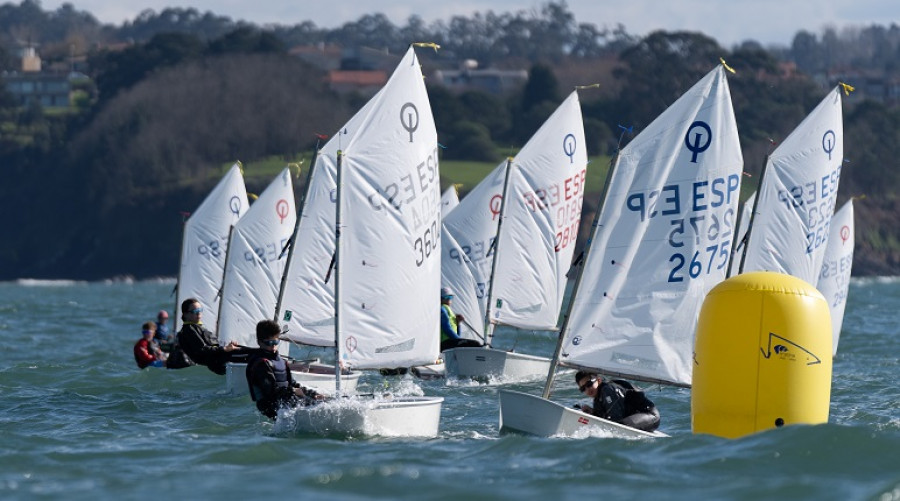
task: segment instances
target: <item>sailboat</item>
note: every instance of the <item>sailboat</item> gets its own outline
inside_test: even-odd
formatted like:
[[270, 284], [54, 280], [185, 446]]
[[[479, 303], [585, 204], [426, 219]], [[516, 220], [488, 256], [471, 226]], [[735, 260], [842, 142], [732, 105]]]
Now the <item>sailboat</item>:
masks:
[[[370, 102], [357, 130], [348, 137], [337, 157], [335, 209], [336, 241], [334, 276], [334, 335], [335, 357], [345, 367], [355, 369], [377, 369], [423, 365], [435, 361], [439, 355], [440, 223], [441, 211], [436, 129], [418, 60], [411, 46], [383, 89]], [[335, 379], [339, 397], [313, 406], [282, 410], [276, 422], [276, 432], [287, 430], [332, 435], [397, 436], [436, 437], [443, 397], [381, 395], [370, 398], [359, 396], [343, 397], [339, 379]]]
[[443, 237], [442, 280], [454, 293], [454, 311], [476, 324], [468, 323], [460, 334], [484, 341], [485, 347], [458, 347], [443, 351], [448, 375], [481, 379], [523, 379], [543, 376], [550, 367], [550, 358], [491, 348], [495, 326], [501, 324], [523, 329], [556, 331], [581, 216], [587, 160], [582, 117], [577, 91], [573, 91], [546, 121], [516, 156], [502, 163], [474, 188], [444, 220]]
[[841, 100], [841, 86], [836, 86], [769, 156], [762, 174], [744, 252], [741, 261], [740, 271], [770, 271], [788, 274], [815, 285], [820, 274], [837, 194], [843, 160], [843, 134]]
[[853, 199], [851, 198], [832, 218], [830, 232], [822, 267], [816, 286], [828, 302], [831, 314], [833, 335], [833, 356], [836, 354], [842, 326], [851, 274], [855, 240]]
[[622, 149], [610, 171], [583, 264], [576, 281], [542, 397], [503, 389], [499, 391], [501, 431], [514, 431], [545, 436], [598, 434], [605, 436], [639, 437], [664, 436], [660, 431], [650, 433], [620, 425], [548, 400], [557, 365], [599, 372], [608, 375], [679, 386], [691, 385], [693, 339], [698, 313], [707, 292], [724, 278], [732, 245], [743, 161], [724, 67], [718, 67], [705, 76]]
[[223, 276], [230, 229], [248, 209], [249, 205], [246, 190], [240, 165], [235, 163], [217, 184], [200, 205], [184, 223], [181, 257], [177, 282], [174, 332], [178, 332], [181, 327], [180, 303], [188, 298], [196, 298], [207, 309], [204, 313], [204, 323], [207, 328], [214, 332], [217, 324], [218, 295]]

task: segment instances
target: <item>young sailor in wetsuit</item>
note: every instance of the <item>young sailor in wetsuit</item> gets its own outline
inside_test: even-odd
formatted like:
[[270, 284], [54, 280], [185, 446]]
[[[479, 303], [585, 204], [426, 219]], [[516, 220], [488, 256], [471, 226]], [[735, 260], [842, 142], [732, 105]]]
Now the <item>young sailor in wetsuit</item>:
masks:
[[250, 395], [260, 412], [274, 421], [280, 408], [314, 404], [325, 397], [311, 389], [303, 387], [293, 380], [288, 362], [280, 356], [277, 347], [280, 341], [281, 327], [274, 320], [263, 320], [256, 325], [256, 335], [259, 348], [251, 351], [249, 356], [246, 373]]
[[225, 346], [220, 346], [216, 334], [206, 329], [202, 323], [203, 308], [198, 300], [190, 297], [181, 303], [183, 326], [176, 336], [175, 346], [169, 358], [168, 368], [173, 369], [183, 368], [196, 364], [203, 365], [216, 374], [226, 375], [226, 362], [246, 362], [248, 353], [251, 349], [247, 347], [243, 347], [232, 341]]
[[635, 387], [627, 381], [618, 379], [605, 381], [597, 374], [581, 371], [577, 371], [575, 378], [579, 390], [587, 396], [593, 398], [593, 406], [583, 405], [577, 407], [582, 411], [614, 422], [645, 431], [652, 432], [658, 428], [660, 421], [660, 415], [656, 407], [650, 399], [646, 397], [643, 391]]

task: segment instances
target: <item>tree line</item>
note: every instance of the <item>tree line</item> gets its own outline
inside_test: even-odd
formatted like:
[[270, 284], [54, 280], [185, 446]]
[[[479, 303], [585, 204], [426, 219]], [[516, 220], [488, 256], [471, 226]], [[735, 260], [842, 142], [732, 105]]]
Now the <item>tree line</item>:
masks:
[[[540, 11], [479, 15], [426, 25], [412, 17], [404, 28], [390, 27], [383, 15], [367, 15], [336, 30], [320, 30], [309, 23], [265, 29], [188, 9], [167, 9], [159, 14], [148, 11], [119, 27], [101, 26], [88, 14], [75, 12], [70, 5], [46, 14], [34, 0], [25, 0], [18, 6], [0, 5], [0, 41], [42, 27], [51, 35], [32, 35], [50, 47], [61, 33], [79, 33], [88, 44], [131, 36], [136, 42], [119, 51], [92, 49], [88, 61], [93, 99], [76, 114], [50, 115], [37, 108], [22, 109], [0, 94], [0, 166], [8, 182], [0, 184], [0, 207], [8, 214], [26, 214], [29, 222], [10, 229], [0, 250], [0, 280], [23, 276], [90, 278], [127, 274], [138, 276], [171, 275], [176, 270], [180, 240], [177, 212], [192, 210], [217, 180], [223, 166], [238, 159], [246, 162], [278, 155], [288, 160], [312, 149], [317, 134], [332, 131], [351, 116], [365, 97], [336, 95], [324, 85], [324, 73], [287, 54], [287, 48], [297, 43], [349, 40], [402, 53], [410, 40], [451, 40], [440, 52], [419, 51], [425, 71], [444, 66], [451, 57], [488, 57], [497, 64], [523, 64], [530, 69], [528, 83], [516, 93], [500, 96], [474, 91], [456, 94], [430, 81], [428, 88], [445, 159], [499, 160], [511, 147], [521, 147], [565, 97], [566, 65], [574, 60], [590, 76], [610, 83], [600, 89], [580, 92], [590, 154], [612, 153], [622, 126], [641, 130], [722, 58], [738, 71], [729, 78], [748, 176], [757, 176], [767, 151], [788, 134], [830, 89], [806, 74], [784, 75], [780, 66], [782, 54], [748, 42], [728, 50], [701, 33], [659, 31], [637, 39], [620, 27], [610, 33], [575, 22], [564, 3], [547, 3]], [[857, 205], [858, 221], [856, 273], [896, 274], [900, 269], [900, 243], [895, 225], [900, 150], [900, 109], [857, 99], [845, 100], [845, 161], [840, 198], [866, 194], [866, 201]], [[503, 57], [486, 50], [499, 42]]]

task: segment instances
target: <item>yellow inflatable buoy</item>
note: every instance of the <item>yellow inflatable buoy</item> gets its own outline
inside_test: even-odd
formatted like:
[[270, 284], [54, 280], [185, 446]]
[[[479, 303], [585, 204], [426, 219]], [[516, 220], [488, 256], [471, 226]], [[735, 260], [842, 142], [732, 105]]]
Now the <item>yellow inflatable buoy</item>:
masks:
[[700, 313], [695, 343], [691, 408], [693, 432], [733, 438], [785, 425], [800, 423], [815, 424], [828, 422], [832, 369], [832, 340], [830, 310], [822, 294], [806, 282], [788, 275], [770, 272], [750, 272], [726, 279], [707, 294]]

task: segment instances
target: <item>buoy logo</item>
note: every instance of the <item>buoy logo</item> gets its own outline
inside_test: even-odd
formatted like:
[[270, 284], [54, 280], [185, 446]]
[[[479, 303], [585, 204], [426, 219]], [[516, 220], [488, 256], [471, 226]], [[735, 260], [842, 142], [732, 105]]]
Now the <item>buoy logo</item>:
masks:
[[[805, 348], [785, 338], [770, 332], [767, 348], [760, 348], [762, 356], [766, 359], [772, 358], [773, 351], [778, 360], [793, 362], [805, 362], [806, 365], [815, 365], [821, 363], [821, 359]], [[793, 350], [789, 350], [788, 345], [800, 350], [795, 352]], [[773, 347], [773, 341], [777, 343]]]

